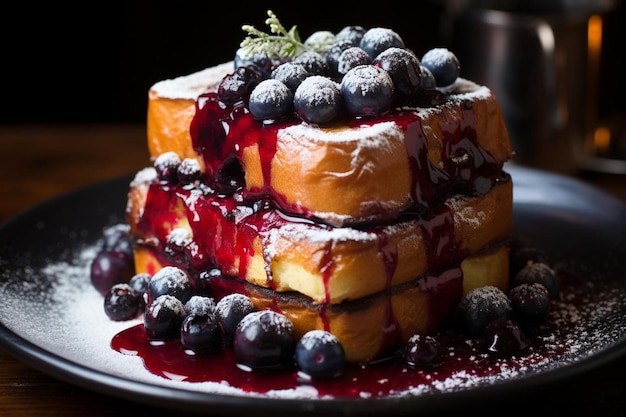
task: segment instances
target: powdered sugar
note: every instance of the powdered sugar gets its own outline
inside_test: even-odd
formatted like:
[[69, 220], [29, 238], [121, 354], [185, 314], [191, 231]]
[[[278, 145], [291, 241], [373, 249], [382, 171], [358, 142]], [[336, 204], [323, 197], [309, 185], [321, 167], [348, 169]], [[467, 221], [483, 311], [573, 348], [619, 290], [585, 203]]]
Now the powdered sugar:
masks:
[[226, 75], [234, 71], [234, 63], [230, 61], [191, 74], [157, 82], [151, 89], [152, 93], [162, 98], [195, 100], [201, 94], [211, 86], [216, 84]]

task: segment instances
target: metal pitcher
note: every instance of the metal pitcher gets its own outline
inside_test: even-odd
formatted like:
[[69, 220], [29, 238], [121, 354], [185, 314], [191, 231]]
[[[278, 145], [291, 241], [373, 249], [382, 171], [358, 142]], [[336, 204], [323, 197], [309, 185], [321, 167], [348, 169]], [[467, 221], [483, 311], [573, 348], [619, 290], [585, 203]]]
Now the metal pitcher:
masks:
[[514, 162], [562, 172], [572, 172], [578, 167], [583, 151], [584, 138], [596, 122], [599, 69], [599, 44], [597, 52], [589, 33], [594, 18], [601, 18], [599, 14], [611, 7], [611, 2], [594, 1], [579, 1], [569, 5], [547, 1], [503, 2], [457, 2], [449, 2], [447, 26], [450, 46], [461, 61], [461, 75], [491, 88], [499, 100], [515, 153]]

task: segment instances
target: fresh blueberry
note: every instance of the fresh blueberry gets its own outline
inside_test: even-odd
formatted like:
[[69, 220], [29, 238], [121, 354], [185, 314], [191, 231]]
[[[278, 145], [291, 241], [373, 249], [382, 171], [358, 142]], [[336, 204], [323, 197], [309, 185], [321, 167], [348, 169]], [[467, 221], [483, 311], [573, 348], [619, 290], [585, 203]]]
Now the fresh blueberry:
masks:
[[180, 337], [180, 328], [185, 315], [184, 304], [177, 298], [170, 295], [161, 295], [156, 298], [148, 305], [144, 314], [144, 326], [148, 340], [161, 341], [173, 340]]
[[286, 316], [271, 310], [262, 310], [249, 313], [239, 323], [235, 332], [233, 345], [237, 365], [244, 370], [269, 369], [277, 369], [293, 366], [296, 341], [294, 325]]
[[134, 291], [141, 295], [146, 292], [149, 285], [151, 279], [151, 275], [148, 273], [140, 273], [135, 275], [130, 279], [129, 284]]
[[509, 258], [510, 262], [510, 275], [512, 279], [526, 266], [530, 263], [543, 263], [549, 266], [549, 256], [545, 251], [535, 246], [517, 242], [513, 242], [511, 246]]
[[544, 262], [533, 262], [531, 261], [518, 272], [513, 280], [512, 285], [514, 287], [524, 283], [537, 283], [541, 284], [546, 288], [551, 299], [556, 300], [559, 298], [560, 285], [559, 282], [558, 277], [554, 269]]
[[134, 262], [125, 252], [115, 251], [100, 251], [92, 261], [90, 268], [90, 278], [93, 285], [103, 296], [114, 284], [121, 283], [127, 283], [134, 274]]
[[424, 66], [420, 64], [421, 78], [421, 88], [424, 89], [433, 89], [437, 87], [436, 81], [432, 73], [429, 69]]
[[310, 50], [306, 50], [299, 53], [294, 57], [292, 61], [293, 63], [302, 65], [306, 70], [306, 71], [312, 75], [327, 75], [327, 68], [325, 56], [317, 52]]
[[507, 319], [511, 318], [512, 312], [512, 307], [511, 302], [505, 293], [496, 287], [492, 286], [484, 286], [472, 290], [465, 294], [458, 307], [456, 313], [456, 319], [462, 331], [469, 337], [476, 337], [481, 335], [486, 327], [491, 321], [502, 318]]
[[440, 346], [437, 340], [433, 336], [416, 334], [409, 338], [404, 348], [403, 355], [405, 360], [408, 365], [414, 368], [432, 368], [440, 365], [441, 361]]
[[458, 59], [455, 54], [446, 48], [433, 48], [428, 51], [422, 56], [421, 65], [429, 69], [436, 81], [437, 86], [444, 87], [453, 84], [460, 74], [460, 64]]
[[292, 62], [286, 62], [277, 67], [272, 73], [272, 78], [280, 81], [286, 85], [294, 94], [297, 88], [303, 80], [311, 75], [302, 65], [296, 64]]
[[191, 231], [186, 228], [173, 228], [167, 236], [164, 247], [164, 251], [170, 258], [173, 261], [177, 264], [184, 264], [186, 261], [185, 249], [191, 243], [192, 239]]
[[341, 91], [345, 106], [352, 116], [371, 116], [380, 115], [390, 110], [394, 91], [393, 82], [388, 73], [380, 68], [370, 65], [361, 65], [350, 70], [343, 78], [341, 82]]
[[347, 41], [353, 46], [359, 46], [363, 36], [367, 31], [364, 27], [356, 25], [350, 25], [344, 27], [336, 34], [335, 39], [336, 43]]
[[197, 295], [193, 295], [184, 305], [185, 310], [186, 314], [191, 315], [191, 314], [201, 316], [211, 315], [215, 315], [216, 304], [213, 298], [205, 296]]
[[371, 57], [362, 49], [360, 47], [352, 46], [343, 51], [340, 55], [337, 61], [337, 73], [341, 76], [345, 75], [348, 71], [357, 66], [370, 64], [372, 61]]
[[358, 42], [356, 45], [348, 40], [342, 40], [334, 43], [329, 49], [326, 55], [326, 62], [328, 74], [332, 79], [340, 80], [343, 75], [338, 72], [338, 61], [340, 56], [342, 52], [351, 47], [358, 46]]
[[306, 375], [312, 378], [329, 378], [338, 376], [342, 374], [344, 369], [346, 359], [343, 347], [339, 341], [334, 335], [327, 331], [321, 330], [311, 330], [306, 333], [298, 340], [295, 350], [295, 360], [299, 370]]
[[509, 291], [509, 295], [515, 316], [518, 321], [525, 323], [541, 323], [545, 322], [549, 311], [550, 303], [550, 297], [548, 291], [544, 285], [539, 283], [523, 283], [514, 287]]
[[260, 80], [258, 73], [254, 71], [249, 67], [244, 66], [236, 69], [234, 72], [223, 77], [218, 86], [217, 93], [220, 100], [227, 105], [231, 105], [239, 101], [244, 101], [248, 99], [251, 92]]
[[335, 41], [335, 35], [333, 32], [326, 30], [320, 30], [313, 32], [310, 36], [306, 38], [303, 44], [307, 47], [322, 55], [325, 55], [330, 47]]
[[249, 100], [249, 109], [255, 119], [263, 120], [268, 119], [276, 119], [289, 113], [293, 107], [293, 93], [285, 84], [278, 80], [274, 79], [266, 79], [258, 84], [251, 94]]
[[204, 270], [200, 273], [198, 278], [196, 282], [196, 290], [200, 293], [207, 295], [208, 294], [209, 296], [212, 292], [213, 284], [214, 280], [218, 280], [223, 277], [222, 271], [218, 268], [208, 268], [210, 269]]
[[182, 303], [186, 303], [192, 296], [192, 289], [188, 274], [180, 268], [172, 266], [165, 266], [153, 275], [147, 290], [148, 298], [147, 302], [150, 303], [158, 297], [162, 295], [169, 295], [179, 299]]
[[219, 193], [226, 194], [232, 194], [242, 189], [245, 185], [245, 174], [240, 160], [234, 156], [226, 157], [226, 158], [216, 172], [214, 186]]
[[181, 160], [178, 154], [172, 151], [168, 151], [159, 155], [154, 161], [153, 165], [157, 173], [158, 179], [162, 182], [175, 183], [178, 179], [178, 167], [181, 162]]
[[103, 241], [101, 251], [118, 252], [124, 252], [128, 257], [132, 258], [133, 256], [132, 241], [130, 235], [130, 226], [127, 224], [115, 224], [115, 225], [107, 227], [103, 230]]
[[420, 62], [413, 52], [402, 48], [393, 47], [387, 49], [379, 54], [372, 62], [372, 64], [383, 69], [390, 75], [397, 93], [402, 95], [409, 96], [418, 92], [421, 87], [421, 76]]
[[267, 78], [270, 76], [274, 62], [266, 53], [256, 53], [250, 54], [246, 53], [245, 54], [241, 48], [236, 51], [234, 59], [234, 69], [236, 70], [241, 67], [251, 67], [252, 70], [256, 71], [261, 79]]
[[225, 335], [231, 339], [233, 338], [238, 324], [247, 315], [255, 310], [252, 300], [246, 295], [235, 293], [233, 293], [225, 296], [217, 302], [215, 312], [216, 317]]
[[510, 319], [496, 319], [488, 324], [485, 329], [484, 334], [487, 350], [496, 353], [500, 353], [509, 354], [516, 353], [528, 348], [529, 344], [527, 339], [524, 333], [517, 323]]
[[151, 277], [150, 273], [140, 273], [133, 276], [130, 280], [128, 284], [139, 296], [141, 300], [140, 308], [145, 308], [146, 302], [145, 294], [148, 288]]
[[374, 27], [376, 28], [371, 28], [364, 33], [359, 45], [362, 49], [366, 51], [369, 56], [373, 59], [386, 49], [393, 47], [405, 48], [404, 42], [398, 33], [388, 28]]
[[342, 107], [342, 100], [340, 88], [336, 82], [327, 77], [321, 76], [310, 76], [301, 83], [294, 95], [294, 109], [297, 115], [303, 120], [308, 123], [317, 124], [324, 124], [334, 119], [339, 113]]
[[200, 353], [216, 351], [221, 349], [222, 332], [214, 315], [210, 314], [205, 315], [201, 314], [189, 314], [183, 320], [180, 327], [180, 341], [184, 348], [195, 353]]
[[109, 291], [105, 294], [104, 301], [104, 308], [105, 312], [110, 319], [114, 321], [125, 321], [136, 317], [140, 309], [142, 301], [140, 296], [128, 283], [120, 283], [112, 286]]
[[177, 177], [180, 184], [190, 184], [200, 179], [202, 173], [200, 165], [197, 159], [193, 158], [184, 158], [181, 162], [177, 169]]

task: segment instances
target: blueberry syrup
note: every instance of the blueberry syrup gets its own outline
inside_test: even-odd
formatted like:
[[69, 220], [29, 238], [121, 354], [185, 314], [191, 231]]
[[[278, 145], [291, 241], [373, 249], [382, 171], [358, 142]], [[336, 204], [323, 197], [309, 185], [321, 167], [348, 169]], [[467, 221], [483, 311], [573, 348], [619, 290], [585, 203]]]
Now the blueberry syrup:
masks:
[[397, 353], [382, 360], [366, 364], [349, 364], [341, 376], [327, 379], [302, 379], [294, 368], [264, 372], [259, 371], [249, 372], [237, 367], [232, 349], [224, 349], [206, 354], [188, 354], [178, 340], [153, 345], [148, 341], [142, 324], [135, 325], [115, 335], [111, 342], [111, 347], [120, 353], [139, 357], [149, 372], [167, 379], [192, 383], [213, 382], [225, 384], [252, 393], [265, 393], [269, 391], [293, 389], [304, 386], [310, 386], [316, 389], [318, 397], [349, 398], [379, 398], [416, 390], [420, 392], [446, 390], [453, 380], [457, 389], [467, 387], [493, 379], [511, 377], [546, 367], [566, 357], [569, 347], [566, 341], [574, 330], [576, 323], [572, 322], [563, 323], [563, 316], [567, 316], [566, 310], [593, 302], [580, 283], [573, 280], [563, 288], [564, 297], [568, 299], [567, 305], [557, 302], [553, 302], [550, 317], [546, 323], [532, 332], [525, 349], [513, 354], [488, 351], [488, 341], [481, 339], [467, 339], [453, 330], [443, 330], [434, 335], [440, 346], [444, 346], [441, 363], [434, 367], [410, 367]]
[[[502, 164], [497, 162], [488, 152], [479, 146], [476, 136], [476, 122], [470, 101], [466, 101], [461, 105], [462, 110], [458, 118], [453, 118], [441, 127], [444, 135], [441, 166], [434, 166], [428, 157], [429, 145], [418, 114], [412, 111], [397, 111], [381, 116], [346, 120], [351, 128], [394, 120], [406, 133], [405, 138], [412, 179], [411, 194], [414, 206], [408, 211], [415, 210], [422, 214], [427, 213], [452, 194], [459, 193], [482, 195], [489, 191], [501, 176]], [[315, 217], [307, 208], [289, 202], [271, 187], [271, 163], [275, 155], [277, 143], [277, 133], [281, 128], [300, 123], [295, 117], [281, 119], [270, 123], [254, 119], [243, 103], [227, 106], [220, 102], [215, 92], [208, 92], [201, 95], [196, 102], [196, 112], [189, 128], [194, 150], [203, 157], [206, 168], [206, 179], [209, 184], [219, 186], [221, 174], [235, 161], [239, 161], [246, 147], [256, 146], [260, 157], [263, 185], [243, 189], [245, 199], [252, 200], [270, 197], [279, 208], [286, 212], [307, 217]], [[399, 213], [379, 213], [379, 216], [392, 216]]]

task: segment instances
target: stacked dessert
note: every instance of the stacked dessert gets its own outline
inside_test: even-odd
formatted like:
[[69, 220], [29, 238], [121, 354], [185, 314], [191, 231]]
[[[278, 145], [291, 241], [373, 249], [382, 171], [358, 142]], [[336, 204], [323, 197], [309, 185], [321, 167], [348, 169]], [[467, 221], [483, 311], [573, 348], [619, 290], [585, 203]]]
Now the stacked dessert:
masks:
[[298, 338], [314, 328], [332, 333], [342, 345], [347, 361], [364, 363], [389, 355], [416, 334], [430, 334], [446, 323], [465, 293], [477, 287], [492, 286], [505, 290], [509, 281], [508, 246], [512, 223], [512, 182], [502, 165], [513, 155], [498, 103], [490, 89], [459, 77], [459, 65], [451, 51], [435, 48], [418, 60], [393, 30], [378, 28], [368, 30], [353, 25], [336, 34], [317, 32], [304, 42], [294, 42], [290, 55], [271, 48], [269, 38], [252, 29], [233, 61], [182, 77], [156, 83], [149, 92], [148, 143], [153, 165], [139, 172], [131, 184], [126, 215], [133, 239], [136, 273], [155, 274], [166, 266], [175, 266], [187, 272], [195, 292], [218, 300], [233, 292], [248, 295], [257, 310], [274, 310], [291, 320]]

